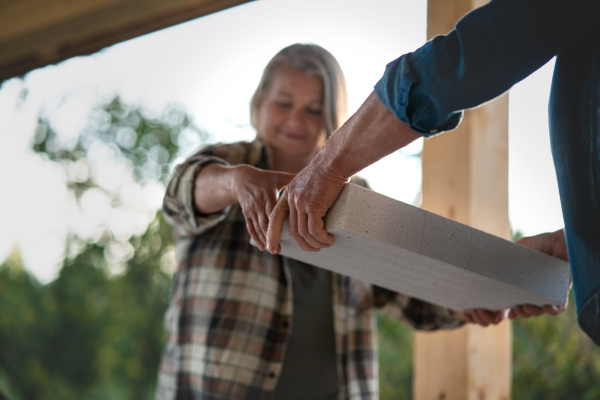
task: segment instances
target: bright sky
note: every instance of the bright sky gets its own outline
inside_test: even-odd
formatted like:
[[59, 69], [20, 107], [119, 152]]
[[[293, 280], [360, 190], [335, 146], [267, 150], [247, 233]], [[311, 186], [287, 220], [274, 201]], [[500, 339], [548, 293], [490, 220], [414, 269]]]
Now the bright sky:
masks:
[[[402, 0], [260, 0], [110, 47], [92, 56], [76, 58], [28, 73], [23, 80], [8, 80], [0, 88], [0, 191], [3, 195], [0, 212], [0, 260], [16, 245], [20, 246], [26, 264], [44, 283], [54, 278], [63, 253], [67, 224], [81, 226], [103, 217], [113, 219], [100, 199], [90, 199], [88, 210], [74, 211], [74, 205], [61, 185], [64, 179], [60, 170], [26, 150], [34, 133], [38, 112], [42, 111], [61, 134], [72, 138], [85, 127], [90, 108], [117, 93], [128, 104], [140, 104], [157, 112], [172, 102], [183, 106], [200, 127], [210, 132], [215, 141], [251, 140], [254, 134], [249, 124], [249, 101], [267, 61], [280, 49], [295, 42], [311, 42], [323, 46], [334, 54], [343, 68], [348, 84], [351, 112], [355, 111], [371, 91], [389, 61], [425, 43], [426, 1]], [[510, 217], [513, 228], [529, 234], [558, 229], [563, 225], [549, 147], [547, 120], [547, 104], [552, 65], [548, 65], [515, 87], [510, 95], [510, 158], [509, 175]], [[420, 160], [413, 156], [421, 150], [422, 140], [361, 172], [376, 191], [409, 203], [417, 197], [421, 183]], [[162, 194], [160, 188], [148, 187], [138, 189], [148, 208], [158, 207]]]

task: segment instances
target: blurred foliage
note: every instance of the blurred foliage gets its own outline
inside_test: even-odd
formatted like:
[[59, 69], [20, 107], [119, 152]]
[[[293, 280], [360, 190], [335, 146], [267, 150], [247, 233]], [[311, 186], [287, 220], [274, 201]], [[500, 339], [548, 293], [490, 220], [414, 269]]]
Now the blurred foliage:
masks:
[[[535, 318], [513, 320], [512, 400], [542, 399], [547, 400], [600, 400], [600, 350], [578, 327], [572, 291], [569, 297], [569, 305], [566, 311], [555, 317], [546, 315]], [[413, 331], [398, 321], [385, 317], [378, 318], [380, 353], [380, 400], [400, 400], [412, 398], [412, 355]]]
[[512, 240], [515, 242], [524, 237], [524, 235], [522, 231], [518, 230], [516, 230], [513, 234]]
[[[34, 151], [44, 154], [54, 161], [66, 164], [78, 161], [88, 162], [91, 152], [98, 152], [101, 146], [114, 157], [124, 159], [137, 180], [142, 181], [155, 180], [165, 182], [168, 177], [170, 164], [179, 154], [180, 147], [189, 149], [189, 143], [195, 140], [190, 135], [200, 139], [207, 139], [205, 135], [196, 128], [184, 112], [173, 107], [158, 115], [149, 116], [139, 107], [124, 105], [117, 96], [105, 105], [95, 108], [89, 117], [89, 126], [76, 139], [65, 139], [55, 132], [48, 120], [42, 116], [38, 117], [38, 125], [32, 145]], [[77, 178], [69, 174], [71, 184], [77, 182]], [[92, 184], [86, 180], [83, 184]]]
[[[600, 382], [597, 378], [600, 374], [600, 350], [578, 327], [574, 295], [572, 290], [569, 294], [569, 305], [566, 311], [555, 317], [548, 316], [526, 319], [517, 319], [513, 321], [513, 399], [540, 399], [551, 400], [574, 399], [585, 400], [600, 399]], [[513, 241], [517, 241], [525, 235], [518, 230], [513, 233]]]
[[379, 372], [380, 398], [383, 400], [408, 400], [412, 399], [412, 378], [413, 348], [414, 336], [412, 328], [396, 319], [383, 315], [378, 315], [377, 319], [379, 348]]
[[0, 303], [4, 306], [0, 316], [0, 394], [6, 386], [5, 398], [13, 399], [152, 399], [163, 339], [162, 316], [167, 306], [170, 276], [161, 269], [161, 257], [169, 252], [169, 247], [154, 247], [150, 238], [157, 237], [169, 244], [171, 233], [161, 216], [157, 214], [157, 218], [137, 241], [138, 246], [124, 273], [110, 276], [101, 245], [89, 244], [75, 258], [65, 261], [58, 278], [50, 284], [42, 286], [22, 267], [17, 251], [0, 268]]
[[565, 312], [555, 317], [548, 316], [526, 319], [518, 319], [513, 322], [513, 396], [514, 400], [527, 399], [562, 400], [567, 399], [589, 400], [600, 399], [600, 349], [578, 328], [573, 292], [569, 297], [569, 306]]
[[[171, 274], [174, 262], [172, 231], [159, 210], [150, 210], [149, 223], [142, 233], [119, 238], [105, 225], [102, 234], [91, 239], [72, 230], [65, 245], [68, 250], [58, 277], [51, 283], [43, 285], [24, 269], [17, 249], [0, 267], [0, 399], [15, 400], [45, 399], [54, 400], [109, 399], [114, 400], [153, 399], [164, 338], [162, 320], [169, 298]], [[61, 137], [46, 118], [40, 116], [31, 148], [42, 156], [63, 167], [67, 184], [76, 202], [89, 190], [100, 190], [110, 198], [112, 207], [128, 206], [121, 188], [102, 183], [101, 172], [106, 168], [121, 166], [140, 187], [149, 183], [165, 183], [171, 167], [184, 149], [188, 152], [207, 139], [183, 112], [173, 108], [160, 115], [149, 116], [142, 108], [124, 105], [117, 97], [92, 111], [88, 128], [74, 140]], [[132, 250], [107, 256], [115, 246]]]

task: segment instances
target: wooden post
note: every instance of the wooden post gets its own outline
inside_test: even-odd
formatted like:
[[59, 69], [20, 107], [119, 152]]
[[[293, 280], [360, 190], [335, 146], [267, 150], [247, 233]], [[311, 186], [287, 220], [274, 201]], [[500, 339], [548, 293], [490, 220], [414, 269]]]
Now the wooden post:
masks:
[[[457, 130], [425, 141], [423, 151], [423, 208], [501, 237], [510, 238], [510, 226], [508, 216], [508, 96], [505, 95], [482, 107], [466, 112], [463, 121]], [[416, 334], [414, 357], [414, 399], [419, 400], [510, 400], [512, 335], [510, 321], [505, 321], [498, 326], [489, 327], [467, 326], [455, 331]], [[428, 0], [428, 38], [449, 32], [458, 20], [471, 9], [481, 6], [484, 2], [476, 0]]]

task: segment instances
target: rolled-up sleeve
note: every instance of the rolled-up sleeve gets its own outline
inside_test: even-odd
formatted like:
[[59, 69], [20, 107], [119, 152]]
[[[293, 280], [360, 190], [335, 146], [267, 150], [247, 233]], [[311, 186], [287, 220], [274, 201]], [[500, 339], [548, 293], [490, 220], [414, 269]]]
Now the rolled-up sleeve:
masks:
[[448, 308], [436, 305], [414, 298], [401, 294], [396, 294], [383, 308], [378, 311], [382, 314], [402, 321], [417, 330], [426, 331], [432, 331], [440, 329], [454, 329], [462, 326], [466, 323], [459, 315]]
[[600, 12], [600, 1], [595, 0], [494, 0], [464, 16], [449, 34], [437, 36], [414, 52], [406, 54], [388, 64], [382, 79], [375, 85], [375, 93], [383, 104], [416, 132], [428, 137], [456, 128], [460, 122], [464, 110], [476, 107], [498, 96], [542, 66], [562, 50], [590, 24], [596, 19]]
[[174, 227], [176, 235], [180, 236], [191, 235], [197, 235], [202, 233], [219, 223], [226, 217], [230, 207], [216, 213], [206, 215], [198, 213], [195, 208], [193, 195], [194, 191], [194, 182], [197, 175], [205, 166], [216, 163], [224, 165], [230, 165], [227, 161], [222, 158], [210, 155], [208, 151], [203, 151], [177, 166], [167, 186], [166, 192], [163, 202], [163, 214], [168, 223]]

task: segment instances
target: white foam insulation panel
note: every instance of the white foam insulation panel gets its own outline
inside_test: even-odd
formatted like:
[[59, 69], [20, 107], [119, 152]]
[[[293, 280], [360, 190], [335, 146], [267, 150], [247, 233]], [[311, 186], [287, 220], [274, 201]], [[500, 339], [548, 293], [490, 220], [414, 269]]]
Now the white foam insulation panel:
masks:
[[286, 223], [281, 239], [281, 254], [317, 266], [458, 311], [476, 308], [498, 310], [524, 304], [545, 305], [565, 304], [568, 292], [570, 276], [569, 264], [561, 260], [399, 201], [353, 184], [347, 184], [325, 218], [325, 229], [336, 237], [336, 242], [332, 247], [315, 252], [302, 251], [291, 236]]

